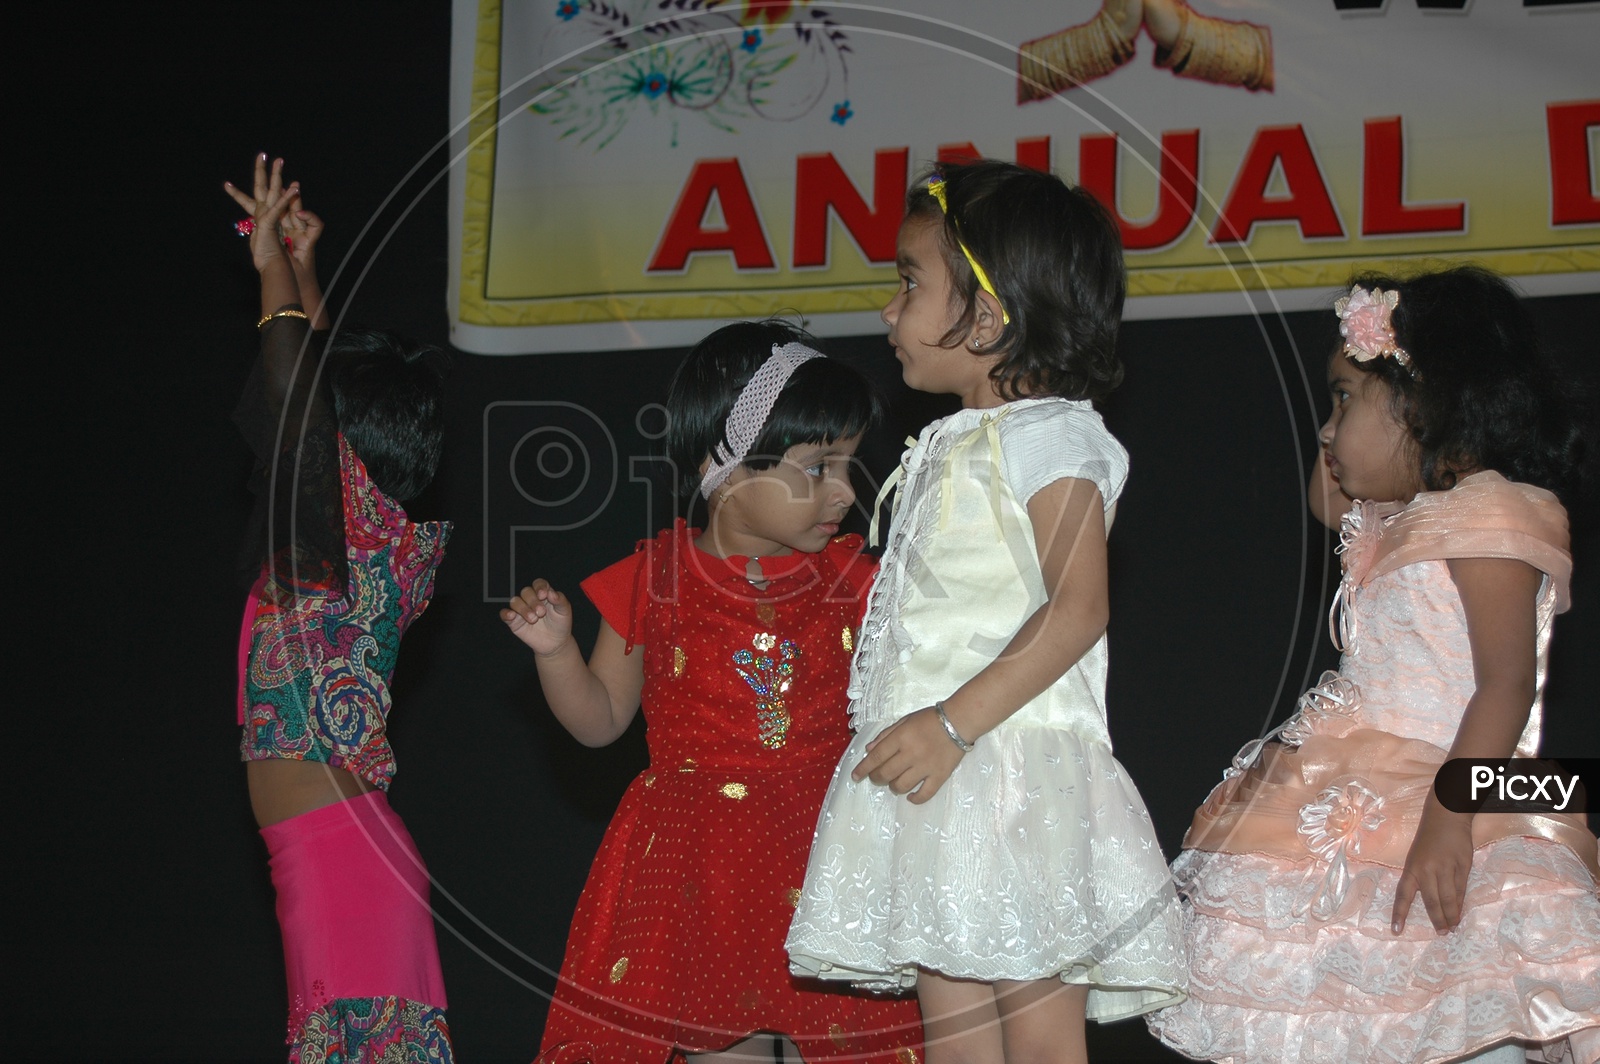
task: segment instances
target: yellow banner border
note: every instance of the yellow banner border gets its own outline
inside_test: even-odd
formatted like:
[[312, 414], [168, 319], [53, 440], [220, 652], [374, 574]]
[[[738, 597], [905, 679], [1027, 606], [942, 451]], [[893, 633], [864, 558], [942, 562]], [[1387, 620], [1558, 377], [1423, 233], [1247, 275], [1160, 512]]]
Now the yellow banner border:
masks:
[[[457, 319], [463, 324], [504, 327], [532, 327], [639, 321], [678, 321], [760, 317], [786, 311], [813, 314], [876, 312], [893, 296], [895, 282], [814, 287], [619, 294], [596, 297], [496, 300], [485, 297], [497, 137], [499, 121], [502, 0], [480, 0], [477, 12], [463, 216]], [[1600, 271], [1600, 242], [1450, 255], [1434, 252], [1382, 257], [1358, 256], [1253, 263], [1248, 258], [1203, 266], [1130, 268], [1128, 294], [1137, 297], [1335, 287], [1358, 269], [1402, 273], [1428, 262], [1468, 260], [1511, 277]]]

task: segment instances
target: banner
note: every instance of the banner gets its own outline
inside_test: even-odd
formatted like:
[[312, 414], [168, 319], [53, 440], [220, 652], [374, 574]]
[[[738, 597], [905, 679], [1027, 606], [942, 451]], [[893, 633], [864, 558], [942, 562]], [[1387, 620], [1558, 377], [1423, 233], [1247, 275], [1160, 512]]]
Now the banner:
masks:
[[1600, 87], [1594, 74], [1600, 38], [1598, 5], [1424, 0], [1107, 0], [846, 3], [769, 0], [455, 0], [450, 305], [457, 347], [490, 354], [692, 344], [715, 322], [798, 311], [819, 335], [870, 334], [895, 287], [894, 244], [906, 186], [938, 161], [982, 154], [1053, 171], [1091, 190], [1117, 213], [1127, 249], [1130, 317], [1187, 316], [1320, 306], [1356, 266], [1395, 269], [1430, 259], [1472, 260], [1514, 277], [1529, 294], [1600, 291]]

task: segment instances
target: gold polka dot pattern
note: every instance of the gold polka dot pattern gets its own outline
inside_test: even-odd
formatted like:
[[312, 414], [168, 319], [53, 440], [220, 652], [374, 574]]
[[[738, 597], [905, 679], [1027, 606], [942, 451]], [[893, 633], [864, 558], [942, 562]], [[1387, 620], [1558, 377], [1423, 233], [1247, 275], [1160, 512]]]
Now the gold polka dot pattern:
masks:
[[[745, 577], [747, 559], [723, 565], [669, 532], [617, 569], [615, 585], [639, 613], [634, 625], [591, 594], [615, 630], [631, 634], [646, 663], [642, 703], [651, 765], [623, 794], [578, 903], [541, 1050], [562, 1061], [562, 1046], [592, 1044], [595, 1060], [623, 1064], [719, 1050], [755, 1031], [783, 1032], [809, 1063], [905, 1064], [899, 1050], [920, 1046], [921, 1024], [914, 997], [882, 998], [792, 980], [784, 942], [795, 907], [823, 794], [849, 738], [845, 690], [850, 660], [839, 633], [859, 619], [867, 572], [843, 571], [855, 561], [857, 540], [833, 544], [820, 555], [760, 560], [767, 583], [758, 593]], [[750, 654], [748, 665], [731, 659], [740, 650]]]

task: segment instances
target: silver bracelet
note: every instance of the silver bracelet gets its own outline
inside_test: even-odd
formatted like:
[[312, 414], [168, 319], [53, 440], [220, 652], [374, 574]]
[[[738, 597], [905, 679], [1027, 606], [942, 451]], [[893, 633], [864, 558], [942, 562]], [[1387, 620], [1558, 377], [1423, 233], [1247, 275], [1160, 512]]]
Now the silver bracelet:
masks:
[[964, 740], [946, 714], [943, 701], [936, 701], [934, 707], [938, 718], [950, 740], [964, 753], [969, 752], [974, 749], [975, 745]]

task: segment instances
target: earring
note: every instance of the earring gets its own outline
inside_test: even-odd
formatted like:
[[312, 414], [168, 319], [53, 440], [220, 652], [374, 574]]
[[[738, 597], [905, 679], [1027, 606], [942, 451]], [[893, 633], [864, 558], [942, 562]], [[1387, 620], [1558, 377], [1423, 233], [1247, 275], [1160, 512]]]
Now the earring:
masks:
[[723, 489], [718, 492], [718, 498], [720, 503], [726, 504], [730, 498], [727, 490]]

